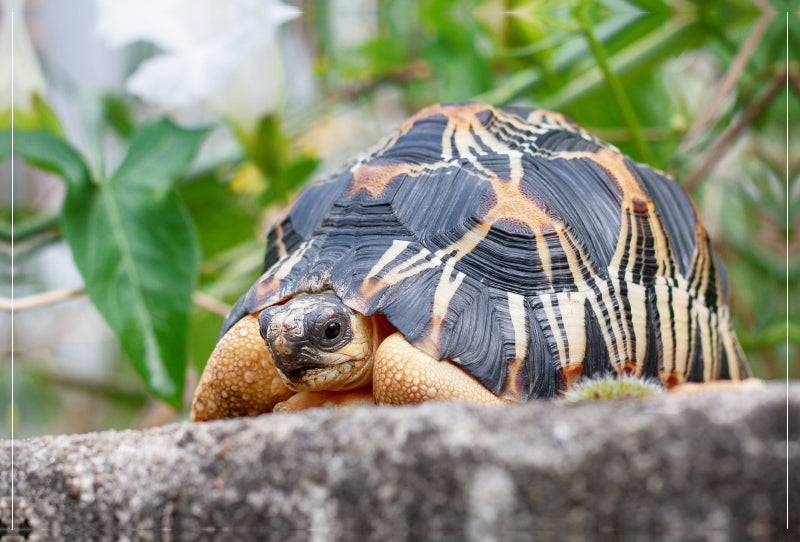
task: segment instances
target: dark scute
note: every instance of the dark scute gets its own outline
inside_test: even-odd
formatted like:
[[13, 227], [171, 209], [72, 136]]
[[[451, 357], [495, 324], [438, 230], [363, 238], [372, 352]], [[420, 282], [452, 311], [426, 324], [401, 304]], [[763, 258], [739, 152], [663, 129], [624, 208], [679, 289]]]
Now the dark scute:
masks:
[[697, 220], [692, 203], [683, 188], [675, 182], [662, 174], [643, 164], [637, 164], [626, 159], [629, 168], [637, 173], [649, 195], [655, 204], [656, 209], [671, 246], [681, 274], [686, 276], [689, 270], [695, 250], [696, 238], [696, 224]]
[[[455, 358], [459, 364], [495, 394], [499, 395], [503, 392], [507, 382], [509, 365], [514, 362], [516, 351], [514, 328], [508, 308], [508, 295], [506, 291], [494, 288], [488, 288], [466, 277], [450, 304], [450, 309], [442, 329], [441, 341], [443, 357]], [[534, 365], [533, 360], [529, 358], [522, 365], [517, 383], [523, 399], [529, 398], [533, 387]], [[493, 363], [486, 363], [489, 359], [497, 361]]]
[[320, 250], [316, 251], [314, 259], [309, 264], [306, 273], [300, 279], [297, 284], [298, 291], [307, 292], [317, 292], [331, 289], [338, 292], [338, 285], [331, 276], [333, 270], [345, 260], [353, 252], [349, 245], [343, 243], [331, 242], [329, 237], [328, 242], [321, 243]]
[[718, 253], [714, 252], [714, 258], [716, 267], [718, 271], [722, 295], [722, 299], [718, 301], [720, 301], [720, 305], [727, 302], [728, 290], [728, 277], [727, 270], [721, 258]]
[[528, 115], [535, 109], [529, 107], [519, 106], [506, 106], [502, 108], [504, 112], [515, 115], [523, 119], [527, 119]]
[[486, 154], [479, 154], [476, 158], [476, 160], [482, 169], [479, 168], [478, 171], [488, 171], [490, 172], [499, 179], [504, 180], [510, 179], [511, 173], [511, 164], [509, 156], [504, 154], [498, 154], [486, 151]]
[[621, 193], [618, 187], [603, 169], [592, 160], [583, 158], [567, 160], [559, 158], [548, 159], [540, 156], [523, 155], [525, 174], [521, 184], [524, 193], [539, 204], [550, 216], [567, 226], [577, 241], [582, 246], [594, 269], [605, 278], [605, 270], [614, 254], [620, 230], [620, 213]]
[[[620, 333], [623, 345], [627, 344], [631, 345], [632, 352], [636, 351], [636, 341], [640, 340], [635, 336], [635, 332], [631, 324], [632, 314], [630, 300], [628, 297], [628, 282], [622, 279], [617, 286], [613, 284], [609, 284], [609, 291], [617, 293], [612, 298], [614, 301], [616, 319], [620, 324]], [[646, 341], [646, 338], [641, 339]]]
[[499, 139], [512, 147], [519, 147], [529, 141], [534, 134], [531, 130], [520, 129], [518, 126], [510, 126], [507, 124], [495, 123], [492, 127], [492, 133]]
[[658, 264], [655, 253], [655, 239], [652, 230], [652, 225], [646, 215], [637, 210], [635, 213], [637, 219], [638, 235], [638, 243], [637, 260], [633, 270], [633, 277], [635, 282], [641, 283], [647, 285], [653, 284], [658, 270]]
[[307, 285], [310, 277], [314, 276], [312, 270], [320, 254], [322, 242], [317, 241], [308, 248], [294, 266], [291, 273], [276, 283], [270, 291], [261, 292], [260, 284], [271, 282], [274, 276], [275, 269], [264, 274], [247, 292], [245, 302], [248, 313], [252, 314], [266, 307], [295, 295], [300, 292], [310, 291]]
[[624, 281], [629, 261], [631, 257], [635, 258], [635, 254], [631, 255], [631, 241], [635, 230], [632, 223], [633, 219], [631, 212], [625, 212], [622, 218], [625, 224], [627, 230], [625, 239], [622, 241], [624, 248], [620, 260], [618, 268], [618, 277], [620, 281]]
[[404, 336], [412, 344], [419, 339], [427, 335], [432, 314], [433, 298], [435, 287], [441, 274], [441, 270], [433, 268], [423, 271], [411, 279], [403, 281], [384, 290], [376, 304], [370, 307], [369, 313], [382, 313]]
[[727, 354], [727, 350], [723, 347], [724, 348], [720, 348], [720, 361], [721, 365], [720, 370], [719, 379], [724, 380], [731, 380], [729, 362]]
[[[452, 167], [431, 176], [407, 177], [399, 188], [391, 204], [398, 218], [410, 231], [414, 232], [421, 243], [433, 253], [456, 242], [477, 225], [488, 208], [494, 204], [494, 195], [488, 183], [468, 170]], [[455, 265], [457, 269], [492, 286], [529, 296], [549, 286], [543, 274], [533, 232], [519, 222], [504, 220], [492, 227], [488, 235], [476, 248]], [[547, 240], [553, 248], [553, 265], [556, 282], [566, 288], [574, 288], [574, 283], [565, 254], [551, 228], [552, 235]]]
[[[661, 341], [659, 318], [656, 303], [656, 295], [654, 287], [647, 287], [646, 307], [647, 313], [647, 344], [644, 365], [642, 375], [644, 377], [660, 378], [660, 370], [663, 366], [663, 347]], [[637, 336], [637, 341], [642, 339]]]
[[[361, 283], [375, 264], [390, 247], [395, 240], [415, 241], [414, 234], [398, 221], [389, 203], [375, 204], [365, 204], [356, 200], [336, 204], [316, 235], [324, 239], [318, 265], [329, 270], [328, 285], [342, 298], [358, 294]], [[407, 259], [411, 257], [411, 251], [405, 251], [400, 257]]]
[[[291, 221], [294, 231], [304, 240], [310, 238], [331, 210], [334, 202], [339, 201], [345, 191], [352, 184], [352, 174], [348, 171], [331, 178], [325, 182], [309, 186], [299, 197], [290, 211], [288, 217]], [[287, 245], [287, 251], [290, 251]]]
[[449, 309], [441, 327], [440, 338], [441, 358], [452, 359], [494, 393], [499, 395], [505, 382], [506, 364], [514, 358], [513, 337], [513, 328], [507, 310], [507, 293], [487, 287], [466, 276], [450, 302]]
[[496, 117], [492, 109], [487, 107], [486, 109], [482, 111], [475, 114], [476, 117], [481, 124], [486, 127], [492, 126]]
[[403, 237], [411, 235], [410, 230], [400, 223], [388, 201], [379, 202], [354, 200], [340, 200], [334, 204], [329, 214], [324, 219], [315, 236], [323, 235], [336, 239], [340, 242], [345, 238], [352, 242], [360, 242], [365, 235], [391, 236], [402, 232]]
[[392, 208], [400, 222], [416, 235], [420, 242], [431, 251], [443, 248], [463, 236], [469, 229], [468, 223], [475, 224], [481, 208], [490, 190], [490, 185], [471, 172], [454, 166], [438, 171], [431, 175], [408, 176], [398, 188], [392, 202]]
[[584, 303], [585, 311], [586, 349], [583, 365], [582, 377], [587, 378], [593, 378], [600, 377], [610, 374], [614, 374], [614, 370], [611, 364], [609, 355], [604, 337], [599, 323], [588, 299]]
[[552, 398], [565, 388], [566, 384], [563, 378], [560, 361], [556, 345], [540, 300], [536, 298], [526, 298], [525, 303], [526, 312], [528, 316], [528, 355], [525, 363], [529, 366], [528, 371], [535, 376], [529, 394], [529, 398]]
[[[559, 291], [577, 291], [577, 286], [569, 262], [569, 254], [578, 254], [578, 247], [581, 245], [574, 245], [567, 238], [567, 245], [562, 245], [561, 241], [554, 229], [546, 226], [543, 231], [545, 241], [549, 249], [552, 277], [552, 287]], [[592, 262], [584, 262], [579, 260], [582, 273], [581, 277], [585, 280], [589, 275], [589, 271], [588, 267]], [[602, 277], [606, 275], [606, 269], [599, 269], [597, 274]]]
[[394, 144], [381, 152], [381, 158], [395, 158], [403, 162], [417, 164], [435, 162], [441, 159], [442, 149], [442, 137], [448, 123], [447, 116], [438, 114], [417, 121], [408, 132], [400, 136]]
[[[379, 194], [374, 194], [362, 188], [355, 192], [349, 199], [349, 201], [359, 201], [363, 206], [378, 205], [382, 205], [391, 202], [406, 177], [407, 174], [401, 173], [396, 175], [390, 180]], [[368, 161], [369, 166], [390, 168], [397, 165], [406, 163], [398, 159], [379, 157]], [[352, 191], [353, 185], [351, 184], [347, 190], [348, 194]]]
[[[282, 228], [282, 236], [280, 239], [283, 243], [287, 253], [293, 252], [304, 239], [295, 229], [291, 219], [288, 215], [280, 224]], [[277, 229], [273, 227], [269, 232], [267, 236], [267, 247], [263, 269], [264, 272], [277, 262], [280, 257], [280, 248], [278, 242], [278, 233]]]
[[511, 217], [503, 218], [496, 221], [492, 226], [487, 237], [494, 235], [500, 236], [504, 242], [508, 243], [517, 238], [523, 240], [526, 244], [531, 243], [535, 244], [535, 236], [534, 231], [523, 221], [513, 216]]
[[690, 382], [703, 382], [704, 363], [705, 361], [702, 354], [702, 346], [700, 324], [697, 317], [694, 314], [692, 317], [695, 328], [694, 345], [691, 364], [692, 363], [688, 380]]
[[[550, 287], [547, 276], [543, 272], [540, 258], [533, 233], [523, 225], [516, 224], [511, 221], [504, 221], [493, 226], [483, 240], [469, 253], [465, 255], [454, 267], [470, 276], [477, 277], [488, 286], [523, 295], [534, 295]], [[575, 288], [564, 253], [559, 246], [553, 250], [564, 257], [553, 262], [554, 274], [558, 283], [566, 289]], [[558, 243], [557, 235], [549, 236], [548, 241], [553, 240]]]
[[537, 134], [535, 146], [553, 152], [572, 152], [570, 151], [578, 152], [582, 151], [595, 152], [602, 147], [597, 142], [586, 139], [576, 132], [560, 129], [548, 131], [542, 134]]
[[705, 306], [712, 310], [716, 310], [718, 301], [717, 294], [717, 271], [715, 266], [717, 259], [709, 242], [706, 240], [708, 252], [711, 256], [708, 263], [708, 279], [705, 292], [699, 292], [702, 295]]

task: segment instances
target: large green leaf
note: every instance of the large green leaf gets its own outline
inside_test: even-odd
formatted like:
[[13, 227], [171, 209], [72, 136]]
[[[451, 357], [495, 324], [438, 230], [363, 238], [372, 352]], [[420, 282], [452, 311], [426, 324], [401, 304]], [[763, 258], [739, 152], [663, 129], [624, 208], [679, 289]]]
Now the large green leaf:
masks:
[[187, 358], [187, 338], [192, 295], [196, 281], [199, 251], [191, 219], [174, 190], [175, 181], [185, 174], [204, 135], [205, 130], [184, 130], [166, 120], [160, 120], [143, 127], [134, 133], [125, 159], [111, 178], [92, 182], [80, 156], [61, 140], [42, 132], [17, 133], [14, 151], [33, 164], [61, 174], [69, 185], [62, 213], [63, 230], [90, 297], [117, 336], [137, 371], [154, 393], [174, 406], [180, 406]]
[[63, 209], [63, 227], [77, 264], [84, 278], [89, 295], [118, 337], [138, 372], [156, 394], [175, 406], [180, 406], [187, 357], [186, 348], [192, 294], [195, 286], [199, 252], [191, 220], [173, 188], [176, 180], [186, 172], [205, 131], [186, 131], [163, 119], [134, 132], [126, 158], [111, 179], [91, 186], [88, 190], [69, 190]]
[[[19, 131], [15, 130], [14, 147], [15, 154], [34, 166], [56, 174], [64, 179], [70, 187], [81, 189], [91, 183], [89, 171], [87, 166], [79, 154], [63, 140], [51, 133], [43, 131]], [[0, 131], [0, 161], [4, 160], [11, 155], [11, 130]]]

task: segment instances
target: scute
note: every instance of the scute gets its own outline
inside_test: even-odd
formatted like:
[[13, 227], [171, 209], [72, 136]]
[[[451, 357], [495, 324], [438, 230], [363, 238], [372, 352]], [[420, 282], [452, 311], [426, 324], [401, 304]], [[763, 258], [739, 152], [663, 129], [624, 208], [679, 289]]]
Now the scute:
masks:
[[724, 303], [723, 273], [688, 197], [673, 180], [620, 154], [614, 147], [596, 140], [561, 115], [541, 110], [498, 110], [483, 104], [446, 104], [423, 109], [369, 153], [359, 157], [343, 172], [308, 188], [270, 233], [264, 274], [240, 300], [223, 325], [223, 332], [243, 316], [303, 292], [333, 291], [350, 307], [367, 315], [381, 313], [415, 346], [437, 358], [455, 361], [497, 395], [519, 400], [554, 395], [584, 375], [598, 375], [611, 371], [660, 376], [663, 382], [680, 382], [713, 373], [739, 378], [749, 374]]

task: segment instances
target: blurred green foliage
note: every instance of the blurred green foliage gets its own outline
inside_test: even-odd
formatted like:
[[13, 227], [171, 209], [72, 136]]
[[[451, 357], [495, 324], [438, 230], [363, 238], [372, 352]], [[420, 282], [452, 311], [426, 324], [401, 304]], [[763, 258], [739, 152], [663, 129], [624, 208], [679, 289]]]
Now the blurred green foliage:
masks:
[[[92, 178], [88, 167], [79, 154], [61, 139], [46, 131], [20, 131], [16, 133], [15, 154], [33, 165], [57, 174], [67, 182], [67, 194], [61, 214], [63, 234], [70, 246], [74, 260], [84, 279], [87, 293], [118, 338], [140, 376], [155, 394], [177, 407], [181, 406], [187, 355], [188, 324], [199, 254], [193, 226], [183, 204], [173, 189], [174, 181], [184, 176], [206, 130], [184, 130], [165, 119], [142, 126], [133, 132], [127, 154], [111, 178]], [[6, 158], [11, 149], [0, 139], [0, 159]]]
[[[497, 105], [533, 105], [558, 110], [635, 158], [667, 171], [688, 187], [727, 266], [736, 328], [757, 377], [780, 378], [786, 373], [785, 359], [796, 360], [800, 352], [799, 227], [800, 211], [800, 147], [786, 148], [786, 116], [800, 119], [800, 23], [797, 16], [799, 1], [774, 1], [765, 9], [749, 1], [656, 0], [540, 1], [530, 0], [396, 0], [377, 3], [375, 31], [359, 43], [342, 45], [331, 21], [337, 16], [333, 2], [300, 3], [305, 14], [294, 23], [311, 44], [319, 99], [306, 110], [263, 117], [252, 131], [236, 133], [240, 152], [216, 162], [176, 168], [171, 175], [153, 169], [161, 184], [146, 187], [188, 211], [182, 245], [188, 247], [195, 236], [200, 250], [160, 261], [150, 269], [168, 289], [181, 281], [230, 304], [258, 277], [264, 249], [263, 223], [315, 175], [323, 150], [299, 144], [300, 136], [350, 103], [369, 103], [388, 88], [396, 92], [407, 114], [434, 102], [476, 100]], [[157, 319], [183, 347], [156, 360], [125, 349], [152, 392], [178, 406], [187, 351], [196, 370], [201, 370], [216, 340], [222, 317], [197, 306], [189, 312], [185, 292], [173, 308], [185, 314]], [[110, 96], [103, 99], [104, 131], [134, 152], [140, 127], [129, 96]], [[17, 215], [19, 239], [53, 228], [52, 218], [31, 213]], [[91, 237], [91, 224], [70, 240], [70, 206], [62, 213], [61, 230], [75, 251], [80, 236]], [[80, 249], [75, 255], [93, 299], [108, 318], [81, 263]], [[147, 223], [156, 238], [166, 222], [153, 214]], [[734, 73], [726, 92], [715, 94], [727, 73]], [[138, 242], [155, 247], [156, 241], [137, 231]], [[170, 385], [154, 380], [155, 362]], [[789, 369], [793, 378], [800, 378], [800, 366], [795, 362]], [[42, 129], [54, 125], [50, 116], [42, 114]], [[789, 12], [789, 66], [785, 64]], [[3, 225], [0, 234], [8, 239], [9, 229]]]

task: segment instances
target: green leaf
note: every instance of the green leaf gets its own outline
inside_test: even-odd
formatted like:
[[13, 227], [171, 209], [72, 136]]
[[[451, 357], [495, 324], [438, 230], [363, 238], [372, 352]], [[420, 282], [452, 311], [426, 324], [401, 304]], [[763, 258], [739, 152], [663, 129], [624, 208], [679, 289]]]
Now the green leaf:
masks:
[[[164, 119], [144, 126], [133, 134], [127, 155], [111, 179], [93, 182], [87, 166], [78, 153], [62, 140], [47, 132], [15, 132], [14, 152], [33, 165], [55, 173], [65, 179], [68, 189], [61, 216], [64, 235], [72, 250], [75, 262], [83, 277], [88, 295], [111, 327], [139, 374], [155, 394], [176, 407], [180, 407], [187, 357], [187, 338], [192, 295], [196, 281], [199, 251], [191, 218], [174, 190], [175, 181], [185, 174], [206, 130], [185, 130]], [[10, 132], [0, 132], [0, 160], [10, 154]]]
[[105, 121], [113, 130], [116, 134], [125, 139], [129, 139], [134, 131], [134, 124], [131, 109], [122, 97], [108, 94], [102, 97], [102, 101], [103, 117]]
[[125, 159], [111, 179], [102, 181], [82, 190], [69, 189], [62, 213], [64, 232], [72, 250], [75, 261], [84, 278], [88, 294], [117, 336], [137, 371], [155, 394], [174, 406], [180, 407], [187, 357], [187, 338], [192, 295], [196, 281], [199, 251], [192, 223], [186, 210], [174, 190], [175, 181], [186, 172], [204, 135], [205, 130], [185, 130], [164, 119], [145, 126], [134, 133]]
[[[64, 141], [52, 133], [41, 131], [14, 131], [14, 149], [15, 155], [19, 156], [32, 165], [53, 173], [63, 178], [71, 189], [80, 190], [90, 185], [91, 181], [88, 167], [76, 150]], [[0, 162], [11, 155], [11, 132], [7, 130], [0, 132]]]
[[298, 186], [305, 182], [314, 172], [322, 161], [316, 155], [306, 154], [302, 154], [291, 162], [287, 169], [287, 177], [292, 180], [294, 185]]
[[615, 102], [623, 117], [631, 135], [638, 154], [638, 158], [652, 164], [653, 158], [650, 149], [647, 144], [633, 108], [622, 83], [616, 72], [610, 66], [607, 53], [600, 42], [596, 38], [588, 17], [583, 9], [578, 9], [575, 13], [597, 63], [603, 73]]
[[271, 114], [261, 118], [252, 132], [237, 129], [236, 133], [246, 156], [258, 169], [261, 174], [267, 181], [267, 185], [257, 200], [264, 206], [276, 203], [283, 204], [287, 203], [293, 193], [301, 186], [303, 182], [316, 168], [319, 162], [314, 155], [302, 153], [297, 156], [278, 116]]
[[[58, 135], [63, 135], [63, 131], [57, 117], [48, 104], [38, 94], [34, 94], [32, 98], [32, 107], [29, 109], [24, 109], [17, 107], [13, 108], [14, 122], [14, 130], [43, 130]], [[11, 128], [12, 109], [8, 108], [0, 113], [0, 129], [6, 130]]]
[[242, 242], [253, 238], [259, 224], [260, 210], [253, 198], [234, 194], [214, 176], [209, 175], [181, 183], [178, 189], [181, 198], [194, 218], [195, 225], [204, 258], [208, 259]]

